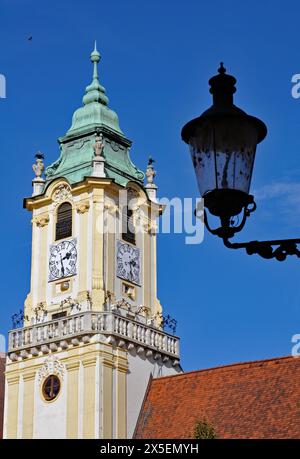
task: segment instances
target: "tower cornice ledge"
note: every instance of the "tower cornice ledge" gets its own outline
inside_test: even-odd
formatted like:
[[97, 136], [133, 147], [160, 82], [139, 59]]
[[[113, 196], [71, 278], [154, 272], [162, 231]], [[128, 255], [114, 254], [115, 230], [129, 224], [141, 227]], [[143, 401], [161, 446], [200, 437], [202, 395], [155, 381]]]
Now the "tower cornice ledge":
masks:
[[[50, 182], [48, 186], [42, 195], [31, 197], [24, 198], [23, 207], [28, 210], [31, 211], [36, 208], [43, 207], [52, 204], [52, 194], [53, 190], [57, 184], [64, 183], [70, 187], [71, 192], [74, 196], [79, 195], [84, 191], [89, 191], [95, 188], [103, 188], [108, 187], [112, 188], [114, 185], [114, 180], [109, 178], [85, 177], [82, 181], [75, 184], [69, 184], [67, 180], [63, 178], [58, 178]], [[115, 183], [116, 190], [120, 189]]]

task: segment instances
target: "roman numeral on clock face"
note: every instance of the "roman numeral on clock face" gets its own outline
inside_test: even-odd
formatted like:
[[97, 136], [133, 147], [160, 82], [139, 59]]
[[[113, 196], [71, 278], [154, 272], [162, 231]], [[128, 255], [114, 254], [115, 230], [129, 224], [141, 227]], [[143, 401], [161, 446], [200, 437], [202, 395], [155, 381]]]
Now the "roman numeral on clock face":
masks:
[[129, 244], [123, 243], [119, 240], [117, 243], [117, 256], [116, 254], [117, 262], [117, 276], [125, 280], [129, 281], [138, 285], [140, 285], [140, 249]]
[[75, 275], [76, 273], [77, 256], [76, 239], [71, 240], [63, 241], [57, 244], [50, 246], [49, 265], [49, 281], [55, 280], [69, 276]]

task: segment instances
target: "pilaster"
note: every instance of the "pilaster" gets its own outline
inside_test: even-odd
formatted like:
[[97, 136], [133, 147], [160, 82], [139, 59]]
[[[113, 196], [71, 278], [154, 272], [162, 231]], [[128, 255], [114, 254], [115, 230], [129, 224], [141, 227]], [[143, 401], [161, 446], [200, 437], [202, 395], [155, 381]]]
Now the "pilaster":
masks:
[[113, 370], [114, 366], [113, 359], [113, 354], [105, 353], [101, 360], [102, 366], [102, 388], [103, 386], [102, 395], [103, 410], [102, 417], [103, 432], [102, 437], [104, 439], [109, 439], [113, 437]]
[[96, 369], [96, 357], [88, 357], [90, 358], [85, 358], [82, 362], [84, 369], [84, 392], [83, 415], [83, 439], [91, 439], [95, 438], [95, 391], [96, 387], [95, 383]]
[[22, 431], [22, 439], [33, 439], [33, 427], [34, 405], [34, 391], [35, 375], [36, 375], [35, 371], [28, 371], [25, 373], [23, 373], [23, 382], [24, 386], [23, 391], [24, 395], [23, 402]]
[[78, 394], [79, 372], [80, 363], [77, 359], [77, 361], [73, 361], [66, 364], [67, 372], [68, 375], [67, 380], [67, 439], [74, 439], [78, 438], [78, 426], [79, 422], [78, 415], [79, 417]]
[[116, 439], [123, 439], [127, 438], [127, 379], [128, 365], [126, 352], [118, 348], [117, 352], [117, 356], [115, 365], [116, 369]]
[[15, 374], [6, 376], [7, 388], [8, 393], [7, 396], [7, 404], [6, 409], [7, 417], [7, 421], [6, 438], [11, 439], [17, 439], [18, 414], [18, 410], [19, 388], [19, 381], [20, 377], [19, 374]]
[[78, 214], [79, 218], [79, 231], [78, 248], [79, 252], [78, 267], [78, 274], [79, 278], [78, 283], [78, 290], [79, 294], [88, 290], [87, 285], [87, 268], [88, 248], [88, 218], [89, 214], [90, 204], [87, 193], [83, 193], [79, 202], [76, 203], [76, 210]]
[[104, 190], [100, 188], [94, 188], [93, 193], [93, 256], [92, 279], [92, 294], [93, 310], [102, 310], [105, 299], [103, 280], [103, 239], [104, 241], [103, 234], [104, 230], [103, 226], [104, 198]]

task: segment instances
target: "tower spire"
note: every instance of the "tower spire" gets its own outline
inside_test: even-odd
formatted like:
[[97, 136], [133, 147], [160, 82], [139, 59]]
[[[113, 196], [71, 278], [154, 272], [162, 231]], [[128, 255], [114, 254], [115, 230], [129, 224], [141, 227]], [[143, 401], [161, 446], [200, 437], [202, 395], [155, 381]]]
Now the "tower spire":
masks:
[[93, 81], [95, 80], [99, 80], [98, 75], [98, 64], [101, 58], [100, 54], [97, 49], [97, 43], [95, 39], [94, 45], [94, 49], [90, 57], [94, 65], [93, 77]]
[[96, 39], [94, 45], [94, 49], [90, 56], [91, 61], [93, 64], [93, 76], [92, 83], [86, 87], [86, 93], [83, 98], [83, 104], [86, 105], [94, 102], [98, 102], [104, 105], [108, 105], [109, 100], [105, 93], [105, 88], [100, 84], [98, 74], [98, 64], [101, 58], [100, 54], [97, 49]]

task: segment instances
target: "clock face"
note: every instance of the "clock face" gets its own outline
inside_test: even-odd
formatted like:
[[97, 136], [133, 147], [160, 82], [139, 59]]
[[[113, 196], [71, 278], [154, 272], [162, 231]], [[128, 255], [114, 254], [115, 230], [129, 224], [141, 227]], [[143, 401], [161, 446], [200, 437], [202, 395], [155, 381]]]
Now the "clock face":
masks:
[[49, 281], [71, 276], [76, 274], [77, 252], [76, 243], [76, 238], [71, 240], [63, 241], [57, 244], [50, 246], [49, 269]]
[[117, 276], [123, 279], [139, 285], [140, 285], [140, 250], [137, 248], [125, 243], [118, 241], [117, 244]]

